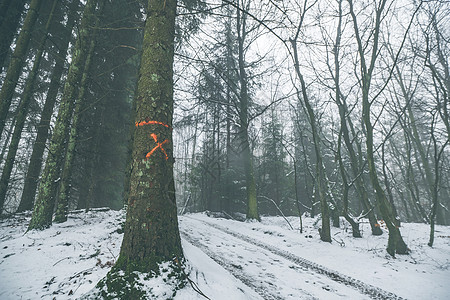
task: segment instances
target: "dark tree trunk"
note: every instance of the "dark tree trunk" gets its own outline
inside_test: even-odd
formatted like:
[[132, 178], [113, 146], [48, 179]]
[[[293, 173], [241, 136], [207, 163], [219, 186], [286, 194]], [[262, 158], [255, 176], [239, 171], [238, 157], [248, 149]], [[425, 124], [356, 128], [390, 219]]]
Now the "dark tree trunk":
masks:
[[55, 222], [60, 223], [67, 221], [68, 204], [70, 193], [70, 186], [76, 145], [78, 137], [79, 124], [81, 116], [81, 111], [84, 106], [86, 92], [90, 68], [95, 46], [95, 37], [92, 37], [92, 41], [90, 43], [90, 48], [86, 60], [82, 77], [80, 84], [80, 88], [77, 100], [76, 100], [72, 123], [63, 167], [60, 184], [57, 208], [55, 214]]
[[[176, 0], [149, 0], [148, 5], [139, 78], [135, 102], [135, 116], [136, 126], [134, 131], [132, 157], [132, 168], [126, 221], [120, 255], [115, 266], [108, 275], [106, 281], [107, 293], [116, 291], [121, 299], [136, 299], [144, 297], [144, 292], [131, 288], [134, 271], [149, 273], [153, 272], [160, 273], [158, 263], [171, 262], [174, 267], [181, 266], [183, 255], [178, 227], [173, 170], [174, 163], [172, 137], [173, 105], [173, 66]], [[121, 275], [120, 270], [125, 271], [125, 276]]]
[[401, 254], [408, 254], [409, 250], [401, 235], [399, 228], [395, 223], [395, 219], [391, 205], [380, 183], [378, 176], [374, 158], [373, 127], [370, 116], [371, 103], [369, 100], [369, 93], [373, 71], [375, 67], [375, 63], [378, 52], [378, 41], [382, 16], [382, 12], [385, 7], [386, 1], [382, 0], [376, 10], [373, 38], [373, 43], [371, 55], [370, 64], [367, 65], [364, 53], [362, 40], [359, 34], [359, 30], [355, 13], [353, 7], [353, 0], [348, 0], [349, 6], [354, 28], [355, 36], [358, 46], [358, 50], [360, 61], [361, 82], [362, 90], [362, 121], [365, 129], [366, 145], [366, 155], [371, 183], [375, 191], [375, 196], [382, 216], [388, 228], [389, 232], [387, 251], [390, 255], [394, 257], [396, 253]]
[[32, 0], [24, 22], [24, 24], [18, 37], [16, 43], [16, 47], [12, 56], [0, 93], [0, 135], [2, 134], [8, 113], [12, 100], [15, 88], [19, 79], [26, 56], [31, 35], [33, 28], [38, 16], [38, 12], [43, 0]]
[[0, 67], [0, 74], [5, 66], [6, 59], [11, 43], [12, 43], [20, 21], [21, 16], [24, 10], [25, 0], [9, 0], [3, 2], [0, 7]]
[[79, 82], [82, 74], [83, 68], [89, 49], [90, 26], [94, 25], [95, 16], [94, 14], [97, 0], [88, 0], [85, 7], [78, 37], [75, 47], [73, 58], [68, 73], [55, 127], [49, 149], [49, 152], [39, 187], [38, 195], [36, 201], [29, 229], [43, 229], [51, 226], [57, 188], [59, 181], [60, 171], [66, 142], [69, 132], [70, 124], [72, 116], [74, 103], [77, 96]]
[[63, 40], [55, 59], [55, 65], [51, 75], [50, 84], [43, 109], [41, 115], [40, 121], [37, 127], [37, 135], [34, 144], [26, 176], [18, 212], [32, 209], [38, 183], [39, 176], [42, 166], [42, 162], [49, 130], [51, 118], [59, 89], [62, 75], [64, 70], [65, 59], [67, 55], [68, 46], [71, 39], [72, 29], [74, 25], [77, 10], [80, 1], [78, 0], [72, 2], [69, 8], [68, 19], [65, 29]]
[[246, 15], [241, 13], [239, 6], [237, 9], [237, 25], [238, 39], [239, 69], [240, 91], [239, 95], [240, 107], [239, 115], [240, 125], [240, 135], [242, 147], [242, 151], [245, 174], [246, 181], [247, 201], [247, 211], [246, 218], [251, 219], [260, 220], [256, 194], [256, 186], [254, 173], [253, 160], [249, 142], [248, 128], [249, 126], [248, 105], [249, 105], [248, 85], [246, 72], [244, 64], [244, 44], [246, 32]]
[[327, 196], [327, 186], [325, 170], [324, 169], [320, 144], [321, 143], [315, 114], [308, 97], [306, 89], [306, 84], [300, 71], [297, 47], [297, 39], [290, 39], [294, 56], [294, 67], [301, 84], [301, 93], [303, 102], [309, 121], [313, 138], [314, 150], [316, 158], [315, 183], [316, 193], [319, 198], [322, 217], [322, 226], [319, 230], [321, 240], [327, 242], [331, 242], [330, 217], [328, 203], [326, 198]]
[[12, 170], [21, 137], [22, 131], [24, 127], [29, 108], [33, 95], [35, 83], [38, 76], [40, 64], [44, 51], [48, 33], [53, 18], [55, 13], [55, 9], [59, 0], [55, 0], [46, 24], [43, 35], [37, 49], [36, 57], [26, 83], [20, 104], [17, 111], [16, 121], [14, 131], [9, 148], [8, 154], [5, 163], [0, 181], [0, 212], [2, 211]]

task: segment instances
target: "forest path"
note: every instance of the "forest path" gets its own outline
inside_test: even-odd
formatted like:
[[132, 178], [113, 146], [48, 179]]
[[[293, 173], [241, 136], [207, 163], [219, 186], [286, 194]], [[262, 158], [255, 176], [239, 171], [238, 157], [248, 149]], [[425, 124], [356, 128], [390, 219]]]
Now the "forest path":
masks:
[[212, 222], [198, 219], [188, 216], [183, 216], [180, 220], [180, 229], [182, 238], [200, 249], [239, 280], [254, 290], [265, 299], [320, 299], [327, 298], [340, 299], [403, 299], [397, 295], [335, 271], [276, 247], [258, 239], [253, 238]]

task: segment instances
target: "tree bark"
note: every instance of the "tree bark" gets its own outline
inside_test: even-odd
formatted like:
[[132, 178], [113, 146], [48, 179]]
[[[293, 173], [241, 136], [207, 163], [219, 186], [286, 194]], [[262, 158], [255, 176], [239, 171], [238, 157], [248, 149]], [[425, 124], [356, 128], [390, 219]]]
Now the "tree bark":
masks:
[[9, 182], [19, 144], [31, 101], [34, 93], [35, 82], [38, 76], [41, 61], [44, 51], [49, 29], [55, 13], [55, 10], [59, 0], [54, 0], [53, 5], [45, 26], [44, 33], [38, 46], [37, 49], [36, 57], [26, 83], [23, 94], [22, 99], [18, 108], [15, 126], [8, 153], [5, 163], [0, 181], [0, 212], [2, 211], [6, 196]]
[[82, 68], [88, 55], [90, 28], [94, 23], [95, 18], [94, 14], [97, 0], [88, 0], [85, 7], [81, 23], [79, 35], [76, 43], [72, 61], [68, 73], [55, 127], [49, 149], [49, 153], [47, 159], [44, 169], [31, 221], [28, 230], [33, 229], [44, 229], [48, 227], [52, 224], [52, 218], [60, 172], [63, 156], [72, 116], [74, 103], [77, 95], [78, 87], [82, 72]]
[[82, 77], [80, 84], [80, 88], [76, 102], [73, 117], [66, 153], [64, 161], [60, 184], [58, 202], [54, 222], [61, 223], [67, 221], [68, 204], [70, 193], [70, 187], [76, 142], [78, 138], [79, 122], [81, 118], [81, 111], [84, 106], [90, 67], [95, 47], [95, 37], [92, 37], [90, 44], [90, 48], [86, 60]]
[[71, 39], [73, 26], [74, 26], [76, 14], [79, 4], [79, 0], [73, 1], [69, 7], [68, 20], [66, 25], [63, 39], [55, 59], [55, 65], [52, 71], [49, 88], [47, 92], [45, 103], [42, 111], [40, 121], [37, 127], [37, 133], [29, 163], [20, 203], [17, 212], [20, 212], [32, 209], [38, 184], [39, 176], [42, 166], [43, 156], [49, 131], [51, 118], [56, 101], [62, 75], [64, 71], [64, 66], [66, 59], [69, 43]]
[[7, 0], [9, 1], [4, 1], [0, 7], [0, 41], [2, 41], [0, 44], [0, 74], [5, 66], [6, 59], [11, 43], [12, 43], [20, 21], [21, 16], [24, 10], [24, 4], [27, 2], [24, 0]]
[[[130, 281], [134, 281], [133, 272], [153, 273], [160, 274], [158, 264], [164, 262], [171, 262], [173, 266], [181, 266], [183, 256], [178, 226], [173, 169], [174, 163], [172, 137], [173, 105], [173, 67], [176, 0], [149, 0], [146, 19], [139, 79], [135, 101], [135, 118], [136, 126], [134, 131], [132, 157], [132, 165], [126, 222], [124, 230], [124, 236], [119, 257], [116, 264], [107, 277], [106, 284], [108, 292], [114, 291], [119, 293], [119, 298], [136, 299], [144, 296], [142, 291], [130, 288]], [[125, 276], [120, 275], [120, 270], [125, 271]]]
[[302, 98], [309, 121], [313, 138], [314, 150], [316, 158], [316, 167], [315, 185], [321, 208], [322, 220], [322, 228], [319, 229], [321, 240], [327, 242], [331, 242], [330, 219], [329, 209], [327, 199], [327, 187], [325, 170], [324, 169], [322, 155], [320, 145], [321, 142], [317, 126], [316, 116], [309, 100], [306, 89], [306, 84], [303, 78], [303, 76], [300, 70], [297, 47], [297, 38], [291, 40], [294, 58], [294, 63], [296, 74], [300, 81]]
[[260, 215], [259, 217], [256, 190], [256, 186], [254, 172], [253, 159], [250, 147], [248, 131], [249, 124], [248, 109], [249, 102], [247, 77], [245, 67], [244, 48], [244, 44], [246, 33], [246, 16], [244, 13], [241, 17], [241, 11], [239, 7], [237, 9], [237, 21], [238, 43], [238, 58], [239, 72], [240, 90], [239, 94], [240, 108], [239, 114], [240, 128], [240, 135], [242, 146], [242, 153], [243, 157], [246, 182], [247, 202], [247, 209], [246, 218], [251, 219], [260, 220]]
[[43, 0], [32, 0], [24, 22], [24, 24], [18, 37], [16, 43], [16, 47], [12, 56], [0, 93], [0, 135], [2, 134], [8, 113], [12, 100], [15, 88], [19, 79], [26, 56], [31, 35], [33, 28], [38, 16], [38, 12]]
[[353, 7], [353, 0], [348, 0], [349, 6], [354, 28], [355, 36], [358, 46], [358, 51], [360, 59], [361, 82], [362, 88], [362, 119], [365, 131], [366, 141], [366, 154], [370, 177], [380, 211], [388, 228], [389, 232], [387, 251], [390, 255], [394, 257], [395, 253], [402, 254], [408, 254], [409, 250], [402, 238], [399, 228], [395, 224], [392, 208], [379, 181], [375, 164], [374, 156], [373, 137], [373, 127], [370, 116], [370, 110], [371, 104], [369, 100], [369, 93], [373, 71], [375, 67], [375, 63], [378, 53], [378, 42], [382, 13], [387, 0], [382, 0], [376, 10], [375, 23], [373, 38], [372, 52], [369, 65], [366, 64], [363, 47], [357, 23], [357, 19]]

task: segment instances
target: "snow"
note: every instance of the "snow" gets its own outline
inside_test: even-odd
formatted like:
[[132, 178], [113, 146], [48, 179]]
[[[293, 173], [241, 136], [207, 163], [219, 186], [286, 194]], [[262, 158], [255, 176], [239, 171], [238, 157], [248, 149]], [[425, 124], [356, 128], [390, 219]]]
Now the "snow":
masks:
[[[298, 230], [298, 218], [286, 217], [296, 230], [291, 230], [283, 217], [263, 217], [261, 222], [243, 222], [209, 217], [205, 214], [192, 214], [179, 217], [183, 248], [187, 262], [186, 269], [192, 282], [210, 299], [371, 299], [376, 294], [409, 299], [450, 299], [450, 227], [436, 226], [435, 245], [431, 248], [427, 246], [429, 235], [429, 226], [422, 224], [402, 224], [401, 231], [405, 241], [412, 251], [410, 255], [393, 258], [386, 254], [387, 234], [372, 237], [368, 223], [362, 223], [363, 239], [356, 239], [351, 236], [351, 228], [343, 221], [340, 229], [332, 228], [333, 244], [320, 242], [317, 229], [317, 219], [303, 218], [304, 231], [301, 235]], [[104, 277], [118, 256], [123, 235], [117, 231], [124, 219], [124, 211], [99, 210], [86, 213], [79, 211], [71, 213], [67, 222], [54, 225], [47, 230], [26, 232], [29, 216], [22, 215], [0, 221], [0, 299], [77, 299], [93, 290], [97, 282]], [[175, 299], [205, 299], [189, 285], [177, 292]], [[170, 291], [165, 290], [163, 281], [153, 278], [144, 282], [155, 292], [161, 295], [169, 295]]]

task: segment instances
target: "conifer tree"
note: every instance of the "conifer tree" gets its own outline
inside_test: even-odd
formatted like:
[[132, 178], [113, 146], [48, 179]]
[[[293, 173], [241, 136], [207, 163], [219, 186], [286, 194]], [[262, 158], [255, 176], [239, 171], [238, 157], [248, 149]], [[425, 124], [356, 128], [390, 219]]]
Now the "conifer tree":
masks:
[[0, 212], [3, 208], [3, 206], [7, 192], [8, 184], [15, 160], [16, 155], [28, 111], [30, 103], [32, 99], [35, 83], [39, 72], [40, 64], [45, 48], [48, 32], [54, 16], [56, 7], [59, 1], [55, 0], [45, 26], [44, 33], [38, 46], [38, 50], [36, 56], [32, 69], [27, 79], [26, 85], [24, 90], [20, 104], [17, 110], [16, 122], [6, 161], [5, 163], [0, 181]]
[[9, 48], [12, 42], [18, 26], [19, 26], [20, 20], [21, 15], [24, 9], [25, 0], [10, 0], [1, 2], [0, 11], [0, 70], [0, 74], [5, 66], [5, 64], [7, 55], [9, 51]]
[[73, 58], [68, 73], [55, 127], [49, 149], [49, 152], [44, 169], [31, 221], [28, 229], [45, 229], [51, 225], [57, 189], [66, 141], [68, 137], [74, 104], [77, 96], [79, 82], [80, 82], [85, 62], [89, 51], [90, 27], [94, 25], [97, 0], [88, 0], [85, 7], [77, 41], [75, 47]]
[[126, 299], [151, 298], [135, 284], [136, 272], [141, 272], [149, 275], [153, 272], [160, 274], [159, 263], [168, 262], [179, 272], [183, 259], [181, 243], [178, 227], [173, 170], [174, 161], [172, 139], [173, 101], [173, 66], [176, 0], [149, 0], [148, 4], [139, 77], [135, 101], [135, 127], [133, 139], [130, 185], [128, 200], [127, 216], [124, 231], [124, 236], [119, 257], [116, 264], [107, 276], [102, 297], [107, 299], [115, 297]]
[[28, 48], [33, 27], [37, 19], [39, 10], [43, 0], [32, 0], [20, 33], [16, 42], [16, 47], [12, 56], [0, 93], [0, 135], [2, 134], [8, 113], [12, 100], [13, 94], [22, 70]]
[[68, 20], [63, 29], [62, 34], [61, 43], [57, 44], [58, 51], [55, 56], [55, 65], [52, 71], [49, 88], [47, 92], [45, 103], [41, 113], [40, 120], [37, 129], [37, 135], [34, 144], [27, 171], [23, 190], [20, 203], [18, 208], [18, 212], [32, 209], [38, 183], [38, 178], [42, 167], [42, 163], [50, 126], [50, 122], [56, 101], [59, 88], [60, 88], [61, 78], [64, 71], [64, 66], [66, 59], [68, 48], [72, 35], [72, 31], [77, 15], [79, 4], [79, 0], [73, 0], [68, 8]]
[[81, 81], [78, 96], [75, 105], [74, 113], [68, 141], [61, 177], [59, 191], [58, 203], [55, 215], [55, 222], [60, 223], [65, 222], [67, 219], [68, 204], [70, 191], [70, 187], [75, 151], [75, 147], [77, 142], [81, 115], [81, 111], [84, 106], [86, 90], [87, 90], [87, 83], [93, 54], [95, 46], [95, 39], [93, 36], [90, 45], [89, 52], [87, 56]]

